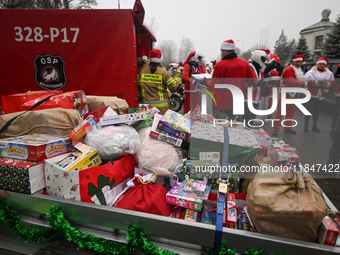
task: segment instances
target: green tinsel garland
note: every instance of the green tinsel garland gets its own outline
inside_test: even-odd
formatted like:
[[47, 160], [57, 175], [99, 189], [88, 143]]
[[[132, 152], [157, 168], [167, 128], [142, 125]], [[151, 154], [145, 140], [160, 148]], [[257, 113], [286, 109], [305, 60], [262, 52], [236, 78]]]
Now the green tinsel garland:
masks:
[[[62, 232], [64, 236], [68, 241], [76, 243], [80, 248], [85, 249], [93, 250], [100, 253], [121, 254], [127, 254], [137, 249], [139, 249], [144, 255], [172, 255], [179, 254], [168, 250], [161, 250], [155, 243], [149, 242], [145, 236], [145, 232], [136, 224], [130, 224], [127, 230], [128, 232], [127, 237], [128, 243], [125, 244], [103, 239], [97, 236], [90, 234], [83, 234], [81, 230], [71, 225], [65, 218], [63, 213], [60, 208], [51, 207], [47, 213], [51, 227], [44, 229], [37, 228], [32, 230], [27, 230], [22, 227], [20, 223], [20, 217], [15, 215], [17, 213], [13, 210], [10, 210], [7, 204], [1, 199], [0, 202], [0, 221], [6, 221], [11, 229], [19, 236], [17, 237], [26, 241], [24, 242], [39, 242], [45, 239], [55, 237], [57, 233]], [[235, 255], [236, 251], [233, 249], [229, 249], [226, 245], [221, 245], [219, 255]], [[257, 251], [248, 248], [244, 255], [264, 255], [263, 250], [257, 250]], [[278, 252], [274, 255], [280, 255]]]

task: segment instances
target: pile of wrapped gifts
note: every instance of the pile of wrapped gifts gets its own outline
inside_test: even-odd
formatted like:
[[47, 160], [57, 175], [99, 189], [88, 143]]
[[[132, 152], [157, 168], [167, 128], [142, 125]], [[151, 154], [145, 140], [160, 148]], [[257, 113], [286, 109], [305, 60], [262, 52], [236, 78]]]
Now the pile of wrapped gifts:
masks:
[[[63, 92], [59, 91], [35, 91], [1, 97], [0, 106], [3, 113], [0, 120], [0, 188], [23, 193], [28, 195], [38, 192], [51, 196], [160, 215], [193, 222], [216, 225], [217, 211], [223, 212], [223, 227], [262, 233], [331, 245], [340, 245], [337, 239], [340, 227], [338, 214], [328, 215], [327, 206], [321, 190], [317, 187], [309, 174], [299, 171], [300, 159], [296, 150], [282, 140], [274, 139], [263, 129], [255, 130], [231, 127], [215, 124], [212, 115], [202, 116], [197, 106], [188, 116], [169, 110], [163, 114], [156, 108], [149, 105], [140, 105], [136, 108], [129, 108], [125, 100], [115, 97], [86, 96], [84, 91]], [[221, 185], [227, 185], [224, 208], [218, 208], [219, 189]], [[274, 169], [279, 171], [268, 171]]]

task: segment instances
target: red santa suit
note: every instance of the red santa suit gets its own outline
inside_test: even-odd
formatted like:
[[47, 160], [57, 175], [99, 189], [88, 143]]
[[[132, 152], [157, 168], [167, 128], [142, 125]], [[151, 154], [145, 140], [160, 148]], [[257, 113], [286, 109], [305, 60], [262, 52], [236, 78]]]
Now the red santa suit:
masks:
[[[306, 86], [306, 82], [304, 80], [304, 76], [303, 72], [301, 68], [296, 68], [292, 65], [290, 65], [283, 71], [282, 76], [282, 87], [304, 87]], [[279, 131], [283, 117], [281, 113], [281, 98], [280, 96], [279, 100], [276, 114], [275, 119], [279, 119], [279, 121], [275, 121], [274, 124], [274, 131]], [[293, 119], [295, 115], [296, 109], [296, 108], [295, 104], [287, 104], [286, 107], [286, 119]], [[297, 93], [287, 93], [286, 98], [288, 99], [297, 98]], [[286, 120], [285, 125], [290, 126], [292, 126], [292, 121], [287, 121]], [[283, 129], [288, 130], [293, 129], [290, 127], [286, 127]]]
[[[272, 88], [276, 87], [276, 83], [280, 81], [274, 81], [276, 82], [271, 85], [268, 82], [267, 86], [271, 88], [270, 93], [268, 100], [268, 108], [269, 110], [272, 106], [273, 96], [273, 90]], [[271, 75], [272, 77], [276, 76], [279, 76], [278, 70], [274, 69], [268, 74]], [[268, 115], [268, 118], [271, 118], [272, 116], [273, 115]]]
[[[190, 64], [189, 62], [191, 61], [195, 61], [195, 55], [197, 59], [200, 52], [199, 51], [195, 51], [190, 53], [187, 59], [184, 63], [183, 73], [182, 75], [182, 79], [184, 83], [184, 88], [185, 96], [183, 114], [187, 113], [190, 109], [191, 105], [195, 106], [195, 105], [200, 103], [200, 95], [198, 91], [195, 86], [191, 85], [191, 75], [193, 74], [197, 74], [206, 73], [206, 72], [205, 68], [200, 65], [196, 67]], [[193, 94], [192, 98], [191, 94]]]
[[[214, 84], [231, 84], [236, 86], [241, 89], [246, 99], [247, 97], [247, 88], [251, 85], [256, 83], [257, 78], [255, 73], [247, 62], [241, 59], [239, 59], [235, 53], [231, 53], [226, 55], [222, 60], [216, 63], [212, 76], [212, 80]], [[219, 95], [222, 101], [223, 105], [222, 105], [217, 102], [217, 106], [213, 105], [213, 110], [216, 111], [233, 110], [233, 98], [231, 92], [227, 89], [221, 89], [216, 89], [216, 91]]]

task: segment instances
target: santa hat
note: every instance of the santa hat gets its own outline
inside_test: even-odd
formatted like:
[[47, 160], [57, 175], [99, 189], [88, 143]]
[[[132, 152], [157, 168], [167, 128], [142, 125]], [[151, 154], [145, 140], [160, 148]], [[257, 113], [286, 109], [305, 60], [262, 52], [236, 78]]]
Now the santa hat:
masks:
[[144, 51], [142, 51], [141, 56], [144, 61], [145, 59], [146, 61], [147, 57]]
[[266, 54], [265, 58], [266, 56], [267, 60], [270, 56], [270, 50], [268, 49], [256, 49], [262, 51], [264, 51]]
[[148, 57], [148, 61], [157, 63], [161, 63], [163, 60], [163, 56], [160, 50], [156, 49], [152, 49], [149, 53]]
[[304, 62], [305, 61], [305, 57], [301, 54], [297, 55], [293, 58], [292, 62], [293, 61], [300, 61]]
[[279, 63], [279, 57], [276, 55], [272, 54], [270, 57], [272, 58], [270, 59], [275, 59], [276, 63]]
[[189, 61], [194, 61], [195, 63], [200, 55], [200, 51], [198, 50], [196, 51], [191, 52], [186, 60], [183, 65], [183, 66], [189, 63]]
[[140, 51], [142, 52], [138, 52], [137, 57], [139, 57], [143, 60], [146, 60], [147, 58], [147, 57], [144, 51]]
[[224, 41], [221, 45], [221, 50], [235, 50], [236, 48], [234, 41], [230, 39], [231, 40], [228, 40]]
[[322, 63], [326, 65], [328, 64], [328, 58], [326, 57], [321, 57], [321, 59], [320, 57], [316, 63], [317, 64]]

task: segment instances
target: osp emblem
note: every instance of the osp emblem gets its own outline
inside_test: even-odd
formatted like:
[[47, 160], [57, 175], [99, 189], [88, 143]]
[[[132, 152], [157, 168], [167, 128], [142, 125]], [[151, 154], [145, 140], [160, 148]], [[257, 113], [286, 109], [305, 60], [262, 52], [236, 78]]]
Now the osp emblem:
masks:
[[48, 90], [58, 90], [64, 88], [66, 84], [65, 66], [65, 62], [59, 55], [55, 56], [50, 54], [44, 55], [37, 55], [34, 60], [35, 72], [35, 80], [38, 85], [42, 88]]

